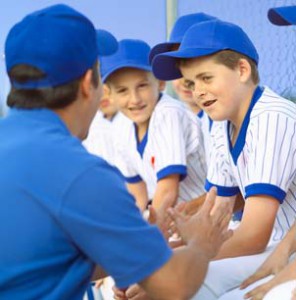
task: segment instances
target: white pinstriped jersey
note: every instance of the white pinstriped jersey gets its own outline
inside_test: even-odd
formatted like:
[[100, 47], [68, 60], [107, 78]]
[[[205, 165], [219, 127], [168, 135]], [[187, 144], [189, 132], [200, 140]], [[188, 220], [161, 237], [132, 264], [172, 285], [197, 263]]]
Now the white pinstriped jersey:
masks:
[[149, 198], [152, 199], [156, 189], [157, 181], [171, 174], [180, 174], [182, 179], [179, 186], [179, 200], [187, 201], [204, 193], [204, 185], [206, 174], [206, 166], [205, 162], [203, 141], [199, 121], [194, 114], [185, 107], [183, 103], [174, 99], [167, 95], [163, 94], [156, 106], [150, 119], [148, 131], [141, 143], [138, 143], [135, 130], [135, 126], [128, 131], [118, 133], [117, 148], [119, 156], [117, 166], [125, 176], [127, 181], [131, 183], [143, 180], [147, 184]]
[[232, 133], [232, 125], [228, 122], [217, 122], [218, 124], [213, 126], [213, 134], [216, 133], [215, 141], [213, 144], [212, 159], [207, 178], [207, 190], [213, 184], [218, 186], [218, 195], [235, 195], [239, 189], [245, 198], [257, 195], [267, 195], [276, 198], [281, 204], [278, 211], [271, 240], [272, 242], [281, 240], [295, 220], [296, 214], [296, 105], [290, 101], [282, 98], [266, 87], [262, 94], [262, 89], [257, 88], [254, 95], [248, 112], [245, 118], [235, 145], [231, 146], [230, 138]]
[[132, 126], [132, 122], [122, 114], [118, 112], [113, 118], [111, 122], [103, 116], [102, 112], [98, 111], [95, 116], [91, 124], [88, 135], [87, 139], [83, 141], [83, 144], [89, 152], [96, 155], [101, 157], [106, 160], [109, 164], [114, 165], [116, 153], [114, 147], [114, 131], [116, 127]]
[[206, 113], [202, 110], [197, 114], [197, 115], [200, 120], [201, 124], [201, 128], [203, 136], [205, 152], [206, 159], [207, 165], [209, 165], [210, 159], [211, 140], [211, 131], [213, 123], [213, 122]]

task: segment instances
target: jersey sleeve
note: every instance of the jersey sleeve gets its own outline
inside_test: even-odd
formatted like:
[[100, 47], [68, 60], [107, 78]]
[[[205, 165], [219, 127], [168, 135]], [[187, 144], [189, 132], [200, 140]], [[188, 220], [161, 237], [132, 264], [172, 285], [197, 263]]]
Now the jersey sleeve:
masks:
[[233, 196], [239, 193], [240, 191], [232, 170], [227, 142], [227, 139], [225, 134], [225, 130], [226, 122], [214, 122], [212, 127], [211, 134], [211, 149], [209, 161], [210, 161], [208, 171], [205, 187], [208, 192], [212, 186], [217, 186], [217, 194], [220, 196]]
[[[149, 137], [152, 141], [153, 145], [153, 149], [155, 149], [155, 169], [157, 180], [159, 180], [167, 176], [174, 174], [179, 174], [182, 181], [187, 175], [187, 157], [194, 151], [204, 151], [203, 147], [203, 143], [201, 135], [200, 125], [196, 117], [193, 115], [194, 119], [189, 118], [183, 110], [172, 109], [168, 109], [165, 111], [157, 112], [154, 122], [155, 122], [154, 128]], [[199, 146], [201, 150], [197, 150]]]
[[129, 183], [135, 183], [139, 182], [143, 180], [138, 171], [136, 166], [135, 165], [135, 161], [132, 160], [131, 155], [126, 151], [131, 151], [124, 142], [118, 141], [114, 142], [115, 146], [114, 147], [114, 154], [115, 158], [112, 160], [114, 160], [114, 164], [121, 172], [124, 177], [126, 182]]
[[275, 198], [282, 203], [291, 184], [295, 176], [296, 162], [295, 156], [296, 152], [296, 138], [295, 134], [296, 128], [296, 124], [295, 119], [285, 114], [280, 114], [276, 112], [267, 112], [251, 120], [249, 137], [246, 141], [246, 151], [245, 155], [248, 160], [245, 176], [246, 178], [246, 186], [245, 188], [246, 198], [257, 195], [267, 195]]
[[158, 269], [170, 259], [172, 253], [162, 235], [155, 226], [150, 226], [143, 218], [132, 197], [127, 191], [121, 176], [117, 175], [115, 170], [106, 164], [91, 168], [74, 181], [64, 196], [62, 205], [59, 212], [59, 217], [65, 230], [78, 248], [89, 258], [95, 263], [101, 266], [107, 273], [113, 277], [118, 287], [121, 288], [127, 287], [144, 279]]

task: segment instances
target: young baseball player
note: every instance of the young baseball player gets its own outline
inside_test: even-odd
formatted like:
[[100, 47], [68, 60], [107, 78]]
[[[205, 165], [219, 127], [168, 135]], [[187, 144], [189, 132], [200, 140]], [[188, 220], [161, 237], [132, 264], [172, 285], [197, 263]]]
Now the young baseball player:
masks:
[[133, 126], [129, 119], [119, 112], [113, 100], [110, 96], [110, 91], [107, 85], [103, 85], [103, 95], [99, 103], [99, 108], [91, 124], [87, 138], [83, 142], [83, 144], [87, 149], [90, 153], [97, 155], [105, 159], [109, 164], [114, 165], [115, 162], [116, 152], [114, 148], [114, 132], [118, 126], [120, 129], [124, 126]]
[[1, 245], [0, 250], [0, 299], [77, 299], [81, 299], [96, 265], [115, 278], [116, 285], [121, 289], [138, 282], [153, 299], [188, 299], [200, 285], [206, 272], [209, 260], [216, 255], [217, 250], [230, 233], [225, 229], [230, 216], [227, 206], [220, 212], [212, 212], [215, 195], [214, 190], [200, 213], [190, 220], [184, 220], [171, 209], [171, 213], [187, 243], [182, 249], [172, 251], [157, 228], [146, 223], [117, 171], [103, 160], [87, 152], [81, 142], [86, 136], [97, 109], [102, 90], [98, 65], [98, 55], [112, 51], [107, 38], [97, 47], [95, 28], [88, 18], [67, 5], [54, 5], [32, 13], [19, 22], [10, 30], [5, 43], [5, 57], [7, 70], [11, 83], [11, 88], [7, 102], [11, 109], [8, 115], [0, 121], [0, 217], [1, 221], [0, 234]]
[[[197, 104], [194, 100], [192, 92], [188, 87], [185, 79], [183, 77], [172, 80], [173, 87], [180, 100], [186, 103], [193, 112], [193, 113], [197, 115], [201, 122], [201, 127], [203, 135], [207, 165], [209, 165], [211, 152], [211, 143], [216, 143], [215, 138], [215, 130], [211, 133], [213, 122], [209, 117]], [[166, 43], [162, 43], [155, 46], [151, 49], [149, 56], [150, 64], [156, 55], [166, 52], [178, 50], [178, 49], [186, 31], [193, 25], [206, 21], [218, 19], [214, 17], [203, 13], [196, 13], [182, 16], [177, 20], [172, 30], [169, 41]], [[241, 195], [238, 195], [237, 201], [238, 205], [234, 215], [235, 225], [241, 218], [243, 205], [241, 199]], [[201, 198], [196, 201], [187, 203], [186, 208], [187, 211], [195, 211], [199, 206], [201, 202]], [[197, 204], [197, 207], [194, 205]]]
[[[170, 37], [168, 42], [158, 44], [152, 48], [149, 55], [149, 60], [151, 64], [153, 58], [157, 55], [165, 52], [177, 50], [186, 31], [193, 25], [202, 22], [211, 20], [216, 19], [215, 17], [208, 15], [204, 13], [195, 13], [182, 16], [176, 20], [171, 32]], [[179, 78], [172, 81], [172, 86], [179, 99], [186, 103], [196, 116], [197, 115], [201, 122], [201, 127], [204, 140], [204, 144], [206, 156], [207, 164], [209, 163], [210, 143], [210, 132], [212, 125], [212, 121], [201, 109], [196, 103], [193, 99], [192, 92], [187, 86], [185, 82], [184, 78]]]
[[[296, 260], [290, 257], [296, 252], [296, 227], [294, 222], [294, 224], [283, 240], [279, 244], [273, 252], [260, 267], [257, 271], [244, 281], [241, 285], [241, 289], [237, 289], [224, 295], [221, 299], [227, 300], [242, 299], [242, 298], [259, 300], [263, 299], [276, 300], [276, 299], [291, 300], [292, 292], [296, 287]], [[268, 19], [274, 24], [283, 26], [286, 25], [296, 25], [296, 6], [290, 6], [286, 7], [281, 7], [273, 8], [268, 11]]]
[[218, 187], [218, 193], [221, 197], [235, 195], [240, 190], [245, 200], [244, 213], [240, 224], [233, 236], [221, 249], [215, 261], [211, 262], [204, 284], [194, 299], [217, 299], [228, 291], [240, 285], [242, 281], [254, 272], [283, 237], [293, 223], [295, 218], [296, 166], [295, 162], [296, 144], [296, 104], [282, 98], [266, 87], [260, 87], [257, 66], [259, 58], [255, 47], [241, 28], [233, 24], [217, 20], [193, 25], [186, 33], [178, 51], [161, 54], [153, 59], [153, 72], [159, 79], [168, 80], [183, 76], [192, 90], [196, 101], [214, 121], [227, 121], [220, 123], [220, 130], [216, 134], [216, 143], [212, 151], [217, 154], [212, 155], [206, 185], [207, 189], [214, 184]]
[[169, 207], [174, 206], [178, 200], [187, 201], [204, 193], [204, 183], [206, 169], [204, 155], [203, 142], [200, 130], [200, 125], [196, 117], [180, 102], [161, 92], [164, 82], [159, 81], [153, 76], [149, 62], [150, 47], [144, 41], [127, 39], [120, 42], [118, 51], [113, 55], [102, 59], [102, 74], [104, 82], [111, 88], [111, 96], [118, 106], [120, 111], [133, 121], [134, 126], [126, 130], [121, 130], [117, 135], [118, 140], [116, 148], [120, 157], [117, 165], [127, 179], [129, 189], [138, 200], [137, 194], [145, 195], [145, 181], [150, 189], [139, 205], [143, 211], [146, 207], [148, 199], [152, 199], [152, 204], [156, 211], [165, 210]]

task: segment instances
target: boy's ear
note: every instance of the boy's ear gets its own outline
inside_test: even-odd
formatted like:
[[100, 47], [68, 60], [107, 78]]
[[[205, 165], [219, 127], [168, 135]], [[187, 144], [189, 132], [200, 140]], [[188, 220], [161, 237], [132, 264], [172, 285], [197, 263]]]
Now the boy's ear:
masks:
[[162, 92], [163, 92], [166, 86], [166, 81], [159, 80], [159, 91]]
[[242, 58], [241, 58], [238, 63], [238, 70], [241, 82], [246, 82], [251, 78], [252, 72], [251, 66], [249, 62], [246, 59]]

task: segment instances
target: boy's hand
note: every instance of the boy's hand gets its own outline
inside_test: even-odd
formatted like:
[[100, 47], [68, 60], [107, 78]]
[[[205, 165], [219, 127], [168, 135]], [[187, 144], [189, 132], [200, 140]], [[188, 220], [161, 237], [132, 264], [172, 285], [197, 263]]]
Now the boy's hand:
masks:
[[281, 251], [281, 248], [276, 248], [274, 252], [272, 252], [272, 253], [259, 268], [255, 273], [242, 282], [240, 288], [243, 289], [247, 287], [251, 284], [257, 281], [270, 275], [276, 274], [280, 272], [288, 263], [289, 259], [289, 254], [285, 251]]
[[149, 215], [148, 222], [151, 224], [157, 225], [158, 229], [159, 228], [166, 240], [169, 240], [173, 232], [172, 233], [171, 226], [171, 220], [169, 216], [166, 211], [159, 210], [157, 213], [155, 209], [151, 204], [148, 208], [149, 210]]
[[274, 287], [280, 284], [291, 280], [296, 279], [296, 260], [295, 260], [289, 264], [283, 269], [275, 275], [272, 279], [265, 283], [255, 288], [249, 292], [244, 296], [244, 299], [260, 300]]
[[114, 293], [114, 299], [117, 300], [128, 300], [128, 298], [126, 296], [125, 291], [127, 290], [120, 289], [115, 286], [114, 285], [112, 289]]
[[169, 213], [171, 217], [174, 221], [180, 235], [186, 244], [195, 243], [198, 248], [206, 255], [210, 258], [215, 257], [222, 244], [232, 235], [232, 231], [228, 230], [228, 225], [232, 215], [232, 205], [227, 202], [219, 204], [219, 209], [212, 211], [215, 204], [216, 192], [216, 188], [212, 188], [208, 194], [205, 202], [197, 214], [195, 214], [189, 218], [181, 213], [176, 209], [170, 208]]
[[147, 294], [138, 284], [134, 284], [127, 289], [126, 293], [125, 293], [128, 300], [152, 300]]

